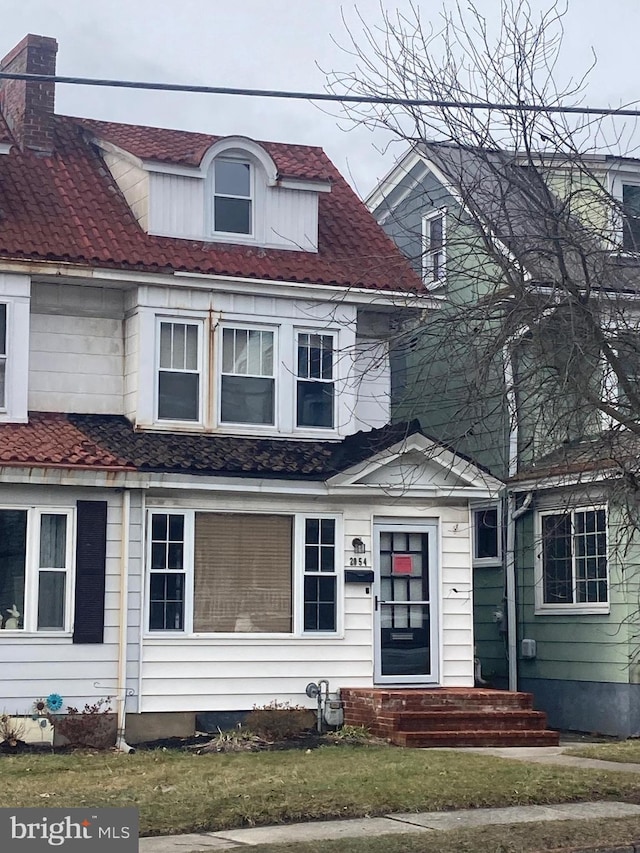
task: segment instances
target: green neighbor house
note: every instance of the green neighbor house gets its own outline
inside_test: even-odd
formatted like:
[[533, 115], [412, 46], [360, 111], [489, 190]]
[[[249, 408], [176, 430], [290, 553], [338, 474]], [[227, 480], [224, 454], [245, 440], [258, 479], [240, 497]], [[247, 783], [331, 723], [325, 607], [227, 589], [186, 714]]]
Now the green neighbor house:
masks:
[[445, 143], [426, 143], [413, 147], [366, 200], [381, 225], [410, 260], [441, 307], [395, 338], [392, 348], [392, 409], [396, 419], [419, 418], [424, 432], [472, 459], [505, 483], [501, 500], [472, 505], [469, 522], [473, 541], [476, 683], [534, 693], [535, 706], [546, 713], [552, 727], [622, 736], [640, 735], [640, 598], [639, 593], [640, 547], [636, 519], [640, 495], [636, 471], [640, 454], [638, 379], [640, 375], [640, 278], [636, 250], [640, 245], [640, 160], [593, 155], [582, 158], [467, 148]]

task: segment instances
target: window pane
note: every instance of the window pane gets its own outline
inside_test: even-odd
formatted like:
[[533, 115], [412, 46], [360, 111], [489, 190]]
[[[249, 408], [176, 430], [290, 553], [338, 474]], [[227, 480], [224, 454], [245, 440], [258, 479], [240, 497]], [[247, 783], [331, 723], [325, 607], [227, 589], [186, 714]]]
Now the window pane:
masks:
[[544, 592], [544, 602], [553, 604], [560, 603], [573, 603], [572, 554], [572, 540], [571, 519], [570, 515], [559, 515], [555, 516], [543, 516], [542, 521]]
[[320, 541], [320, 520], [318, 519], [310, 518], [305, 520], [305, 542], [308, 544], [318, 544]]
[[235, 337], [236, 330], [227, 328], [223, 329], [222, 356], [222, 371], [226, 373], [233, 373], [235, 370], [235, 359], [234, 355]]
[[623, 248], [632, 251], [640, 251], [640, 186], [627, 185], [623, 185]]
[[23, 628], [25, 575], [27, 511], [0, 510], [0, 626], [5, 629]]
[[189, 370], [198, 370], [198, 327], [194, 325], [188, 325], [184, 327], [186, 331], [185, 352], [185, 368]]
[[46, 514], [41, 516], [40, 547], [40, 568], [66, 568], [66, 538], [67, 516], [58, 514]]
[[173, 367], [172, 360], [172, 332], [173, 324], [169, 323], [160, 323], [160, 367], [170, 368]]
[[152, 573], [150, 580], [150, 621], [149, 626], [150, 630], [184, 630], [184, 575], [180, 573], [168, 573], [164, 574]]
[[39, 576], [38, 609], [38, 630], [64, 630], [65, 624], [65, 600], [66, 572], [40, 571]]
[[158, 379], [158, 419], [197, 421], [199, 417], [199, 373], [184, 373], [160, 371]]
[[249, 234], [251, 233], [251, 203], [250, 199], [232, 198], [216, 196], [214, 203], [214, 211], [215, 231], [219, 232]]
[[152, 533], [151, 556], [151, 570], [184, 569], [184, 516], [180, 514], [171, 514], [153, 513], [151, 527]]
[[336, 631], [336, 576], [330, 577], [306, 576], [304, 580], [304, 631]]
[[335, 519], [322, 519], [320, 524], [321, 528], [321, 540], [323, 544], [328, 545], [335, 543]]
[[6, 406], [5, 378], [6, 372], [6, 360], [0, 357], [0, 407], [3, 408]]
[[0, 303], [0, 355], [7, 355], [6, 344], [6, 322], [7, 308], [6, 304]]
[[334, 383], [306, 381], [297, 381], [297, 426], [332, 428], [334, 424]]
[[215, 161], [215, 190], [216, 194], [250, 197], [250, 164], [236, 161], [219, 159]]
[[495, 558], [499, 555], [498, 520], [498, 516], [497, 507], [474, 511], [475, 529], [475, 534], [476, 558], [480, 559], [485, 558]]
[[274, 424], [274, 391], [275, 383], [273, 379], [223, 375], [221, 385], [221, 421], [232, 423]]
[[429, 249], [432, 251], [437, 251], [442, 247], [443, 241], [443, 218], [439, 216], [430, 220], [429, 225]]

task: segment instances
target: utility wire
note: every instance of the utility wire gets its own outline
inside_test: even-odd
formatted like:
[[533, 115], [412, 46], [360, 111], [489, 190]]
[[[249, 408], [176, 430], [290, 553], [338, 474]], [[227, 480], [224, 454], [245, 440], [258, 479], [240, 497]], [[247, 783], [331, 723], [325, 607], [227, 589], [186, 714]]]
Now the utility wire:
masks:
[[497, 103], [482, 101], [466, 101], [380, 96], [285, 91], [152, 82], [146, 81], [134, 81], [37, 74], [5, 72], [0, 72], [0, 79], [17, 80], [30, 80], [36, 82], [49, 82], [76, 85], [177, 92], [242, 96], [345, 103], [423, 107], [455, 108], [473, 110], [495, 110], [505, 112], [525, 112], [555, 114], [607, 115], [640, 117], [640, 109], [603, 107], [557, 106], [548, 106], [540, 104], [512, 103]]

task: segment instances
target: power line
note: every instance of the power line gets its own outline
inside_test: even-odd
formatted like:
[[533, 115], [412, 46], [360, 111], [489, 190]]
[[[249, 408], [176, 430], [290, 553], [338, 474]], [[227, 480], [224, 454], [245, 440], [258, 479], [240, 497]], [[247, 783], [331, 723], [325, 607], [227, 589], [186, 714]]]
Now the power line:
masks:
[[498, 103], [483, 101], [467, 101], [379, 96], [286, 91], [152, 82], [148, 81], [132, 81], [52, 75], [5, 72], [0, 72], [0, 79], [17, 80], [30, 80], [36, 82], [48, 82], [77, 85], [206, 94], [212, 94], [345, 103], [421, 107], [455, 108], [473, 110], [495, 110], [505, 112], [529, 112], [534, 113], [640, 117], [640, 109], [602, 107], [589, 107], [516, 103]]

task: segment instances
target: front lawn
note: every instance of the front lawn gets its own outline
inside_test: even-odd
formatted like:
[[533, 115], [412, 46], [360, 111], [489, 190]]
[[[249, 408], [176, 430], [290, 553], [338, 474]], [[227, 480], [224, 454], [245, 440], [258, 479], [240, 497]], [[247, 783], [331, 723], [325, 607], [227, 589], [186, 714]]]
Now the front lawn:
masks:
[[138, 805], [142, 834], [155, 835], [286, 822], [383, 814], [395, 811], [420, 811], [603, 799], [638, 801], [638, 780], [634, 775], [510, 761], [492, 756], [458, 752], [377, 747], [328, 747], [307, 751], [196, 755], [177, 751], [138, 752], [133, 755], [112, 753], [0, 756], [0, 807], [39, 806], [53, 807]]
[[566, 754], [571, 755], [588, 758], [605, 760], [623, 763], [636, 763], [640, 764], [640, 739], [634, 739], [625, 741], [604, 743], [578, 747], [574, 747], [569, 750], [566, 750]]

